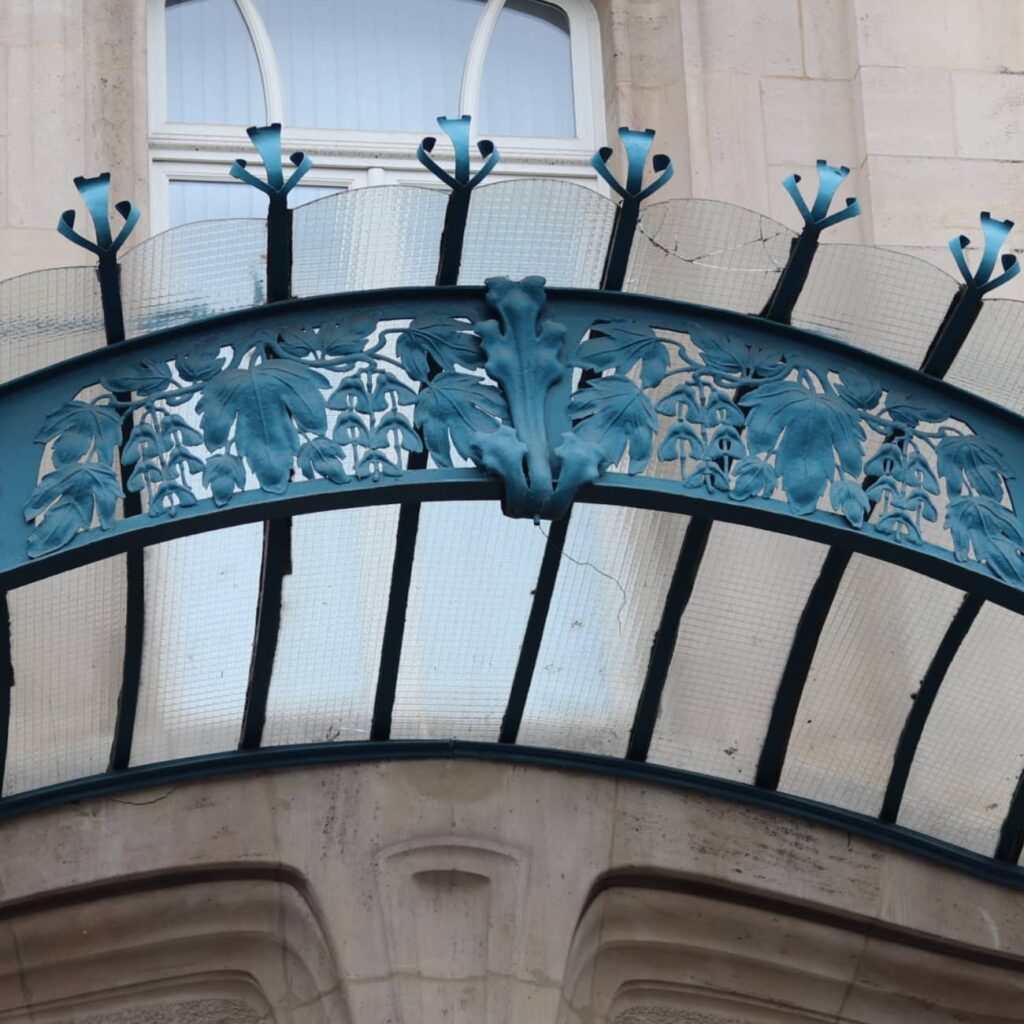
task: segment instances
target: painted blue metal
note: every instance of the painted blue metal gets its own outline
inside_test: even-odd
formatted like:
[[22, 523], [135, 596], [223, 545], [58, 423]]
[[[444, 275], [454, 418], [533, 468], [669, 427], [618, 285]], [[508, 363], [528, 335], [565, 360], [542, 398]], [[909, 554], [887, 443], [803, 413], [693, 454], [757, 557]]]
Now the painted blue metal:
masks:
[[418, 148], [417, 157], [422, 165], [450, 188], [450, 192], [441, 242], [436, 285], [455, 285], [458, 281], [465, 232], [472, 192], [493, 170], [500, 160], [499, 152], [490, 140], [480, 140], [476, 145], [485, 162], [474, 175], [471, 170], [470, 144], [471, 140], [471, 119], [468, 114], [458, 118], [438, 117], [438, 124], [451, 141], [455, 151], [454, 174], [449, 174], [431, 156], [437, 141], [435, 137], [425, 137]]
[[[450, 189], [440, 247], [435, 283], [439, 286], [455, 285], [458, 281], [472, 192], [490, 173], [501, 159], [491, 140], [482, 140], [476, 145], [485, 162], [476, 173], [472, 174], [470, 152], [471, 118], [465, 115], [459, 118], [438, 117], [438, 123], [452, 143], [455, 153], [454, 175], [447, 174], [430, 156], [437, 142], [435, 137], [424, 137], [417, 152], [418, 160]], [[400, 508], [388, 601], [371, 729], [372, 739], [387, 739], [390, 735], [392, 713], [403, 646], [405, 625], [420, 516], [419, 504], [403, 504]], [[450, 320], [415, 322], [399, 339], [399, 346], [411, 367], [420, 392], [442, 371], [454, 372], [453, 351], [461, 346], [465, 356], [465, 343], [459, 339], [462, 325]], [[427, 446], [422, 443], [419, 449], [408, 451], [406, 468], [411, 471], [423, 470], [428, 464]], [[422, 439], [421, 426], [416, 425]]]
[[[102, 174], [93, 179], [77, 178], [73, 181], [86, 204], [93, 223], [96, 243], [90, 242], [74, 229], [75, 210], [65, 211], [58, 223], [58, 233], [98, 256], [97, 274], [100, 286], [106, 341], [109, 346], [124, 342], [125, 333], [117, 254], [140, 219], [140, 211], [126, 200], [115, 205], [124, 222], [116, 237], [111, 229], [109, 211], [110, 174]], [[141, 672], [145, 622], [144, 557], [141, 549], [126, 551], [126, 585], [125, 644], [116, 722], [109, 761], [111, 771], [128, 767]], [[122, 464], [120, 474], [125, 516], [141, 514], [142, 508], [138, 494], [125, 491], [130, 473]], [[122, 448], [127, 444], [133, 425], [133, 416], [122, 416], [118, 429], [118, 439]], [[118, 394], [118, 400], [128, 402], [128, 394]], [[8, 651], [0, 659], [11, 660]]]
[[[0, 573], [129, 526], [133, 517], [117, 521], [119, 422], [131, 411], [140, 415], [119, 462], [132, 467], [129, 489], [147, 492], [150, 520], [186, 517], [239, 500], [245, 469], [268, 498], [298, 492], [318, 479], [340, 488], [402, 477], [401, 452], [419, 448], [418, 425], [437, 464], [444, 467], [456, 452], [504, 483], [506, 505], [514, 515], [554, 517], [564, 511], [581, 486], [615, 474], [641, 475], [654, 457], [677, 468], [677, 479], [651, 478], [653, 488], [715, 504], [749, 504], [792, 518], [824, 518], [838, 534], [865, 534], [892, 550], [908, 548], [1020, 590], [1024, 587], [1024, 541], [1018, 515], [1024, 469], [1017, 416], [913, 371], [822, 337], [738, 314], [660, 300], [567, 290], [545, 294], [539, 279], [492, 279], [487, 289], [418, 289], [297, 301], [190, 325], [52, 367], [0, 387], [0, 422], [14, 455], [0, 512], [10, 527], [0, 537]], [[425, 340], [408, 332], [400, 354], [389, 355], [376, 323], [409, 315], [451, 320], [446, 343], [440, 330], [431, 333], [436, 352], [453, 366], [414, 392]], [[921, 527], [940, 529], [933, 497], [943, 491], [948, 499], [945, 547], [928, 540]], [[588, 387], [570, 389], [569, 372], [573, 367], [614, 369]], [[199, 428], [186, 424], [174, 408], [196, 399]], [[537, 361], [550, 384], [536, 394]], [[74, 396], [98, 383], [98, 392], [86, 402]], [[864, 517], [871, 500], [882, 512], [871, 522]], [[870, 438], [884, 443], [868, 458]], [[484, 320], [485, 302], [500, 319]], [[665, 331], [689, 335], [689, 346]], [[885, 441], [899, 431], [902, 445]]]
[[783, 180], [783, 186], [792, 198], [804, 221], [804, 227], [794, 246], [774, 292], [763, 313], [766, 318], [789, 324], [793, 309], [805, 283], [823, 231], [860, 214], [861, 210], [857, 198], [848, 198], [844, 207], [831, 214], [829, 210], [837, 190], [849, 174], [849, 168], [830, 165], [820, 158], [817, 162], [818, 186], [814, 204], [809, 208], [798, 187], [802, 177], [796, 173]]
[[[246, 698], [239, 741], [241, 750], [260, 747], [266, 715], [266, 708], [275, 659], [280, 625], [284, 577], [291, 571], [291, 518], [271, 518], [265, 521], [259, 592], [253, 648], [251, 655]], [[268, 195], [267, 233], [268, 303], [284, 301], [291, 296], [292, 220], [286, 197], [313, 165], [311, 159], [301, 152], [290, 157], [295, 169], [285, 180], [280, 140], [281, 126], [276, 124], [249, 127], [248, 134], [261, 157], [266, 171], [266, 182], [246, 170], [246, 161], [237, 159], [231, 169], [231, 175]], [[221, 479], [240, 467], [238, 463], [226, 463], [228, 469], [221, 474]], [[277, 359], [277, 352], [268, 351], [267, 359]]]
[[108, 344], [118, 343], [125, 338], [117, 255], [138, 222], [141, 212], [129, 201], [120, 201], [114, 207], [125, 221], [115, 237], [111, 230], [109, 211], [110, 174], [105, 172], [94, 178], [76, 177], [73, 182], [86, 204], [94, 226], [95, 242], [91, 242], [74, 229], [76, 215], [73, 209], [65, 211], [58, 221], [57, 230], [61, 235], [97, 256], [103, 313]]
[[[851, 557], [850, 550], [831, 549], [827, 555], [806, 603], [783, 671], [754, 782], [764, 788], [776, 788], [780, 779], [789, 741], [803, 691], [824, 626], [837, 595]], [[1009, 280], [1020, 271], [1015, 257], [1008, 254], [1002, 257], [1004, 272], [996, 281], [990, 278], [1000, 249], [1012, 226], [1011, 221], [994, 221], [988, 213], [982, 213], [981, 219], [985, 243], [984, 253], [976, 275], [969, 271], [963, 253], [970, 241], [963, 235], [949, 243], [967, 283], [956, 298], [937, 332], [921, 365], [921, 374], [940, 379], [945, 375], [963, 344], [980, 311], [982, 296], [993, 288]], [[885, 439], [884, 451], [902, 451], [915, 443], [899, 423]], [[868, 508], [873, 512], [885, 477], [871, 471], [864, 482]], [[954, 637], [958, 647], [966, 635], [955, 621], [951, 626], [954, 636], [943, 639], [938, 662]], [[956, 533], [957, 516], [964, 506], [950, 503], [945, 520]], [[891, 809], [898, 783], [887, 799], [887, 808]], [[915, 721], [922, 711], [910, 712]], [[924, 719], [920, 719], [920, 730], [924, 729]], [[921, 706], [931, 708], [930, 700]], [[941, 681], [941, 674], [935, 683], [936, 688]]]
[[292, 254], [291, 233], [291, 217], [287, 202], [288, 194], [313, 166], [311, 158], [301, 152], [292, 153], [290, 160], [294, 168], [285, 179], [281, 145], [281, 124], [274, 123], [266, 126], [253, 126], [247, 129], [247, 134], [260, 155], [267, 178], [261, 179], [247, 169], [247, 162], [240, 158], [235, 160], [230, 169], [231, 176], [265, 193], [268, 197], [268, 222], [267, 271], [268, 302], [281, 301], [290, 297], [290, 285]]
[[656, 134], [652, 129], [641, 130], [619, 127], [619, 134], [625, 153], [627, 164], [627, 177], [624, 186], [613, 174], [607, 163], [615, 151], [610, 147], [603, 147], [591, 158], [591, 165], [621, 199], [613, 226], [602, 278], [601, 289], [612, 291], [622, 290], [642, 203], [666, 185], [675, 172], [671, 160], [666, 154], [657, 154], [652, 159], [652, 169], [657, 176], [645, 188], [643, 182], [647, 159]]

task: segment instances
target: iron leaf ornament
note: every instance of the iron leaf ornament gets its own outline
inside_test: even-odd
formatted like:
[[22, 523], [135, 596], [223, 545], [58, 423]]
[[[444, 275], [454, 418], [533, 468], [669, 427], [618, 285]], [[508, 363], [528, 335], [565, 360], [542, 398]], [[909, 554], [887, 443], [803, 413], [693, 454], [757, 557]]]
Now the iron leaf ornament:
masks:
[[391, 327], [380, 312], [298, 327], [261, 329], [224, 347], [200, 340], [168, 360], [129, 360], [99, 381], [99, 393], [73, 399], [46, 415], [36, 437], [46, 469], [24, 507], [31, 558], [59, 550], [90, 529], [112, 530], [122, 492], [120, 470], [128, 467], [127, 489], [141, 494], [150, 517], [174, 516], [207, 501], [223, 507], [248, 488], [281, 495], [311, 479], [342, 487], [357, 479], [371, 483], [403, 476], [408, 454], [426, 450], [436, 467], [472, 466], [503, 481], [505, 514], [539, 520], [563, 517], [582, 487], [613, 471], [637, 475], [658, 464], [677, 473], [677, 487], [722, 499], [780, 506], [797, 516], [834, 514], [852, 529], [872, 531], [896, 544], [927, 545], [944, 532], [956, 559], [980, 564], [999, 579], [1024, 587], [1024, 533], [1008, 492], [1009, 469], [1000, 450], [934, 402], [883, 386], [860, 370], [733, 336], [727, 328], [693, 318], [686, 338], [626, 319], [595, 320], [580, 337], [545, 315], [545, 279], [489, 278], [485, 298], [495, 317], [475, 323], [456, 308]]

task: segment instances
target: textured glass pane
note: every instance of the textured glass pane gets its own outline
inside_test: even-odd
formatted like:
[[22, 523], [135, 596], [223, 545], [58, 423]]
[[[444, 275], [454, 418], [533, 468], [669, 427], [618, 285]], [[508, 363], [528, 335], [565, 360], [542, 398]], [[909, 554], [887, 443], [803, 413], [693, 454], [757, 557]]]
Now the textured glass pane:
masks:
[[406, 186], [385, 186], [355, 190], [317, 201], [296, 212], [293, 219], [293, 294], [298, 297], [381, 287], [432, 286], [436, 279], [440, 243], [448, 196], [439, 190]]
[[519, 734], [521, 743], [581, 750], [611, 756], [624, 756], [666, 594], [688, 520], [681, 516], [644, 510], [583, 505], [574, 508], [547, 623]]
[[821, 635], [797, 715], [780, 784], [782, 790], [871, 815], [879, 812], [891, 769], [896, 746], [923, 677], [962, 600], [962, 592], [902, 568], [854, 554]]
[[[256, 188], [230, 180], [217, 182], [170, 180], [169, 185], [170, 227], [199, 221], [235, 218], [266, 218], [268, 205], [267, 196]], [[328, 186], [298, 185], [287, 194], [287, 203], [290, 208], [295, 208], [329, 195], [346, 190]]]
[[473, 193], [467, 225], [459, 284], [480, 285], [489, 276], [506, 276], [516, 279], [533, 274], [545, 276], [548, 286], [598, 287], [601, 279], [615, 206], [595, 191], [569, 182], [535, 179], [483, 185]]
[[391, 735], [397, 738], [442, 737], [496, 741], [505, 710], [545, 544], [541, 531], [529, 521], [507, 519], [496, 502], [478, 503], [429, 503], [422, 508]]
[[9, 746], [4, 793], [13, 793], [107, 770], [121, 684], [125, 629], [125, 559], [119, 555], [9, 592], [8, 599], [12, 625], [12, 657], [15, 685], [11, 692]]
[[574, 137], [576, 133], [573, 100], [572, 64], [568, 17], [555, 6], [535, 0], [508, 0], [501, 12], [488, 48], [481, 85], [479, 127], [481, 136], [500, 135], [550, 137]]
[[913, 256], [876, 247], [844, 244], [823, 244], [819, 248], [792, 316], [792, 324], [835, 337], [907, 365], [919, 366], [959, 287], [958, 282], [943, 271]]
[[239, 740], [255, 625], [262, 549], [263, 529], [260, 523], [182, 538], [146, 549], [145, 565], [145, 625], [141, 688], [131, 762], [135, 765], [234, 749]]
[[994, 851], [1003, 819], [1024, 765], [1024, 659], [1024, 618], [997, 606], [984, 605], [956, 656], [939, 691], [911, 769], [898, 821], [902, 825], [988, 855]]
[[105, 342], [99, 285], [95, 269], [88, 267], [71, 267], [35, 272], [0, 282], [0, 382], [4, 382], [78, 354], [103, 346]]
[[368, 739], [391, 579], [398, 514], [397, 506], [378, 506], [296, 517], [292, 526], [292, 572], [284, 578], [282, 617], [269, 697], [263, 742], [265, 746], [326, 741]]
[[789, 257], [794, 231], [754, 211], [717, 201], [693, 199], [676, 199], [648, 206], [643, 212], [635, 237], [624, 290], [656, 295], [751, 313], [760, 312], [766, 304]]
[[224, 312], [263, 303], [266, 296], [266, 229], [264, 221], [255, 219], [192, 224], [169, 230], [143, 242], [126, 255], [122, 262], [122, 292], [126, 333], [131, 337]]
[[261, 79], [250, 36], [234, 0], [167, 0], [165, 21], [166, 31], [167, 112], [168, 121], [246, 125], [267, 123]]
[[477, 0], [309, 0], [294, 4], [276, 0], [254, 0], [272, 39], [283, 81], [286, 123], [298, 127], [385, 130], [425, 133], [431, 131], [439, 114], [454, 114], [458, 108], [462, 72], [469, 44], [484, 4]]
[[1009, 300], [990, 300], [984, 302], [981, 311], [962, 348], [946, 377], [950, 382], [1009, 408], [1018, 413], [1024, 412], [1024, 302]]
[[681, 623], [649, 755], [649, 761], [752, 782], [780, 680], [796, 628], [827, 549], [810, 541], [718, 522], [712, 528], [696, 584]]

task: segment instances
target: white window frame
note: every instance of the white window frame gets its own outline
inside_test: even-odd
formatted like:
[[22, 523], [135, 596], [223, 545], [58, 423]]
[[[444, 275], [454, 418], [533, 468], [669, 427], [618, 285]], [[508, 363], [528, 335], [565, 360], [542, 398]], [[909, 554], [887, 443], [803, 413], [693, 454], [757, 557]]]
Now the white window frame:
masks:
[[[605, 118], [598, 18], [590, 0], [545, 0], [563, 11], [569, 22], [576, 138], [492, 136], [503, 157], [498, 172], [489, 178], [494, 181], [525, 176], [543, 176], [574, 180], [605, 192], [589, 163], [591, 154], [605, 141]], [[167, 118], [165, 0], [148, 0], [150, 203], [150, 227], [154, 234], [169, 227], [169, 190], [171, 180], [227, 182], [231, 159], [243, 155], [258, 167], [242, 126], [171, 122]], [[356, 130], [294, 129], [284, 125], [282, 142], [287, 151], [306, 150], [315, 156], [314, 166], [302, 184], [349, 189], [388, 183], [430, 184], [433, 180], [416, 160], [416, 150], [423, 136], [437, 130], [426, 124], [420, 133]], [[252, 0], [234, 0], [248, 29], [262, 80], [269, 123], [283, 120], [283, 82], [265, 25]], [[466, 56], [458, 114], [476, 115], [487, 47], [505, 0], [486, 0]]]

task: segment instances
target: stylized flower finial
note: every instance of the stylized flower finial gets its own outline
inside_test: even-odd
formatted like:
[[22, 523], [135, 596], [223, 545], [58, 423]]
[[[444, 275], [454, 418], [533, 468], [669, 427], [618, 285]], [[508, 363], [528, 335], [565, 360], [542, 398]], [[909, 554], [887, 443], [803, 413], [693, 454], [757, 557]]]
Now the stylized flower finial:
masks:
[[602, 147], [591, 157], [591, 165], [620, 197], [641, 202], [663, 187], [672, 178], [674, 171], [671, 159], [666, 154], [656, 154], [652, 160], [652, 168], [659, 176], [645, 188], [641, 187], [647, 159], [655, 137], [655, 130], [637, 130], [620, 126], [618, 133], [625, 150], [627, 162], [627, 176], [625, 187], [613, 175], [607, 164], [614, 151], [612, 147]]
[[797, 186], [802, 179], [799, 174], [792, 174], [783, 181], [783, 186], [792, 198], [808, 227], [819, 233], [829, 227], [859, 215], [862, 212], [857, 198], [847, 198], [845, 207], [830, 215], [828, 212], [836, 192], [850, 172], [848, 167], [842, 166], [838, 167], [830, 165], [823, 159], [819, 159], [816, 163], [818, 178], [818, 190], [813, 206], [809, 209]]
[[120, 201], [114, 206], [125, 222], [115, 238], [111, 229], [109, 209], [110, 174], [105, 172], [93, 178], [75, 177], [74, 184], [85, 202], [93, 222], [96, 242], [91, 242], [74, 229], [76, 215], [74, 210], [63, 211], [56, 229], [63, 237], [101, 257], [113, 257], [122, 246], [139, 220], [141, 213], [130, 201]]
[[286, 180], [284, 176], [281, 145], [281, 123], [274, 123], [266, 126], [252, 126], [247, 129], [247, 134], [260, 155], [266, 171], [266, 181], [260, 179], [246, 169], [248, 163], [243, 159], [236, 159], [230, 170], [231, 176], [259, 189], [270, 196], [287, 195], [314, 165], [310, 157], [301, 152], [291, 153], [290, 160], [295, 168]]
[[437, 142], [436, 137], [425, 137], [417, 150], [417, 157], [421, 164], [453, 190], [471, 190], [489, 174], [500, 160], [500, 154], [491, 140], [480, 140], [477, 144], [478, 151], [486, 159], [481, 168], [471, 178], [470, 151], [470, 133], [471, 119], [468, 114], [457, 118], [437, 117], [438, 124], [451, 141], [455, 151], [455, 170], [454, 177], [438, 165], [430, 156]]
[[1020, 265], [1016, 255], [1008, 253], [1003, 254], [1000, 259], [1003, 272], [992, 280], [992, 275], [1001, 248], [1014, 225], [1012, 220], [999, 221], [993, 218], [989, 212], [983, 211], [980, 217], [984, 240], [984, 250], [976, 272], [971, 272], [964, 253], [971, 243], [968, 236], [962, 235], [949, 241], [949, 247], [968, 287], [982, 295], [1009, 281], [1020, 273]]

